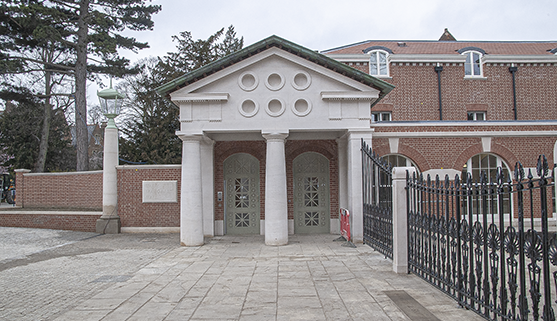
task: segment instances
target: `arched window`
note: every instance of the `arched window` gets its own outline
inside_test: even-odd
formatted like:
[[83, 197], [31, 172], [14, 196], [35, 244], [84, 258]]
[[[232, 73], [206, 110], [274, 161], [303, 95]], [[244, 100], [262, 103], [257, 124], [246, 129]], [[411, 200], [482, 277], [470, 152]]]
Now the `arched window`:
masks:
[[477, 51], [467, 51], [463, 53], [466, 57], [465, 66], [465, 77], [481, 77], [483, 76], [481, 60], [483, 54]]
[[495, 155], [486, 153], [482, 153], [474, 156], [467, 161], [463, 168], [462, 175], [463, 178], [466, 178], [469, 171], [472, 175], [472, 179], [479, 182], [481, 173], [485, 171], [487, 175], [488, 181], [492, 181], [495, 182], [496, 178], [497, 168], [500, 167], [503, 169], [503, 173], [507, 178], [510, 172], [509, 168], [505, 162], [499, 157]]
[[391, 155], [386, 155], [382, 157], [384, 160], [391, 164], [392, 167], [415, 167], [417, 170], [418, 168], [416, 165], [411, 159], [401, 155], [395, 154], [389, 154]]
[[[467, 205], [468, 201], [466, 197], [464, 200], [464, 213], [468, 214], [471, 209], [473, 215], [483, 214], [485, 209], [487, 209], [487, 214], [493, 214], [494, 218], [498, 218], [499, 208], [498, 197], [496, 193], [497, 189], [497, 168], [501, 168], [506, 182], [511, 172], [507, 164], [499, 157], [495, 155], [486, 153], [482, 153], [471, 157], [463, 167], [462, 174], [462, 182], [465, 183], [470, 172], [474, 184], [481, 182], [481, 175], [485, 172], [488, 184], [493, 187], [488, 189], [488, 195], [484, 198], [488, 201], [484, 204], [480, 195], [475, 195], [471, 197], [473, 206], [469, 209]], [[503, 202], [503, 214], [507, 215], [511, 213], [511, 202], [510, 193], [504, 193], [502, 198]]]
[[389, 71], [387, 58], [388, 56], [388, 52], [380, 50], [370, 51], [370, 75], [375, 76], [389, 76]]

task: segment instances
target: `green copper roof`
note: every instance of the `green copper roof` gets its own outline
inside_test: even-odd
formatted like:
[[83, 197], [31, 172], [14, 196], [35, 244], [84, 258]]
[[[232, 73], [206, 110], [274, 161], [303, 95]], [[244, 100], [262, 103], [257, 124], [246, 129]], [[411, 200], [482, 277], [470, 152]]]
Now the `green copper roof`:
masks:
[[242, 49], [214, 62], [208, 64], [173, 80], [157, 88], [156, 91], [163, 96], [167, 96], [169, 92], [177, 90], [230, 66], [247, 58], [273, 47], [281, 49], [303, 58], [362, 83], [380, 90], [379, 98], [376, 102], [382, 98], [394, 88], [393, 85], [376, 78], [317, 52], [306, 48], [274, 35]]

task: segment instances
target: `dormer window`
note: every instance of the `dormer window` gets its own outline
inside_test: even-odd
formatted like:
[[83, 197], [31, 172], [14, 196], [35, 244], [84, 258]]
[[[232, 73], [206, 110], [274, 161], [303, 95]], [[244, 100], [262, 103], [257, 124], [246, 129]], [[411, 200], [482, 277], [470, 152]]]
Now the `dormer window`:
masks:
[[388, 53], [384, 51], [371, 51], [370, 54], [370, 75], [375, 76], [389, 76], [388, 64], [387, 59]]
[[483, 77], [483, 69], [481, 61], [483, 55], [487, 54], [483, 49], [475, 47], [465, 47], [457, 51], [466, 57], [465, 64], [465, 77], [469, 78], [478, 77]]
[[391, 49], [381, 46], [373, 46], [363, 50], [363, 53], [370, 55], [370, 64], [369, 62], [370, 70], [370, 75], [377, 77], [389, 77], [389, 71], [388, 56], [393, 53]]
[[481, 55], [479, 52], [470, 51], [465, 53], [466, 57], [465, 68], [465, 76], [473, 77], [477, 77], [482, 76]]

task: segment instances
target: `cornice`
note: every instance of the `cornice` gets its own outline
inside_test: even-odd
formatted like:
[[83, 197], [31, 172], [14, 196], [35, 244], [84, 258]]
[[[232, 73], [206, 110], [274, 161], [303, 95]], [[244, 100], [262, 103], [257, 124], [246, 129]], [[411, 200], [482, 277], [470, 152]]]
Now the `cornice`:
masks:
[[171, 101], [181, 103], [192, 102], [197, 102], [220, 101], [226, 101], [230, 98], [228, 93], [191, 93], [184, 96], [177, 96], [175, 97], [171, 95]]
[[557, 120], [542, 120], [506, 121], [501, 121], [392, 121], [376, 122], [372, 124], [372, 128], [385, 127], [459, 127], [482, 126], [496, 127], [501, 126], [557, 126]]
[[372, 101], [378, 98], [379, 95], [377, 93], [369, 92], [321, 92], [321, 98], [324, 100], [359, 100]]

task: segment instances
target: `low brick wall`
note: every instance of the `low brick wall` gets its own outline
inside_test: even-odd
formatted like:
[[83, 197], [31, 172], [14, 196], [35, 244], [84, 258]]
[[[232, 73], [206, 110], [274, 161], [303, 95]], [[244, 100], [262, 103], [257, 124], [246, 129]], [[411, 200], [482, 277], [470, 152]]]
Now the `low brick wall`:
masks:
[[[180, 202], [181, 172], [181, 165], [124, 165], [122, 166], [117, 166], [118, 184], [118, 213], [121, 219], [121, 225], [123, 228], [130, 227], [180, 227]], [[177, 181], [177, 189], [176, 202], [165, 202], [155, 203], [143, 202], [143, 181]]]
[[[0, 210], [0, 226], [42, 228], [84, 231], [95, 231], [96, 220], [102, 215], [102, 197], [103, 171], [74, 172], [60, 173], [31, 173], [27, 170], [16, 170], [16, 206], [19, 210]], [[145, 227], [152, 228], [160, 227], [167, 228], [180, 226], [180, 197], [181, 165], [133, 165], [117, 166], [118, 184], [118, 213], [121, 219], [122, 227], [126, 228]], [[176, 181], [176, 200], [169, 202], [143, 202], [143, 181], [159, 182]]]
[[22, 210], [14, 211], [1, 210], [0, 213], [0, 226], [9, 227], [41, 228], [48, 229], [68, 230], [90, 232], [95, 232], [96, 221], [102, 214], [102, 212], [68, 212], [66, 213], [61, 211], [57, 212], [26, 211]]
[[16, 205], [24, 208], [59, 209], [102, 210], [102, 189], [103, 171], [74, 172], [52, 173], [30, 173], [25, 170], [16, 170]]

